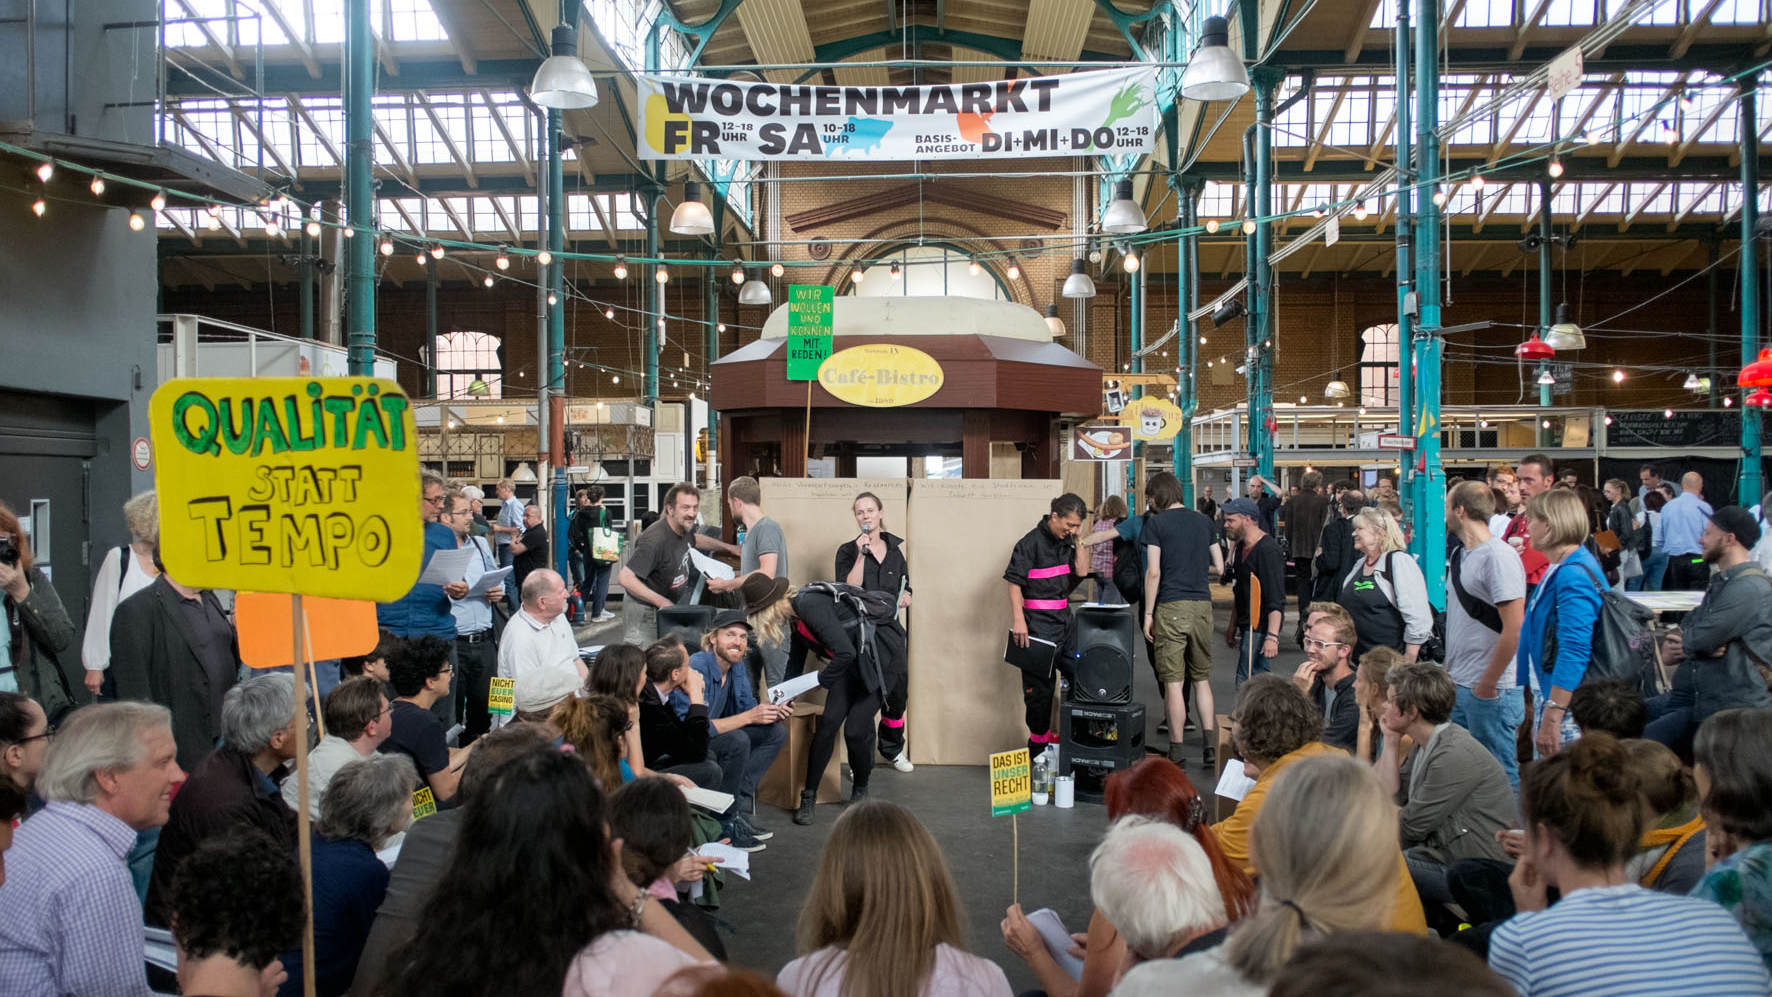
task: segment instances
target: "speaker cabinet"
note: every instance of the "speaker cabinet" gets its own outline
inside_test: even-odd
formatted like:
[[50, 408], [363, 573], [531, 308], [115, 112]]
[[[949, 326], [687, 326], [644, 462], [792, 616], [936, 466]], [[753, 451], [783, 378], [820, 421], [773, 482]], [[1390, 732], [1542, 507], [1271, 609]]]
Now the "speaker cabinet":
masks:
[[677, 634], [692, 654], [701, 649], [700, 641], [703, 635], [712, 628], [712, 623], [717, 611], [717, 606], [693, 605], [663, 607], [657, 610], [657, 637], [662, 638], [670, 634]]
[[1071, 699], [1078, 703], [1112, 705], [1130, 702], [1132, 697], [1135, 642], [1138, 638], [1133, 609], [1129, 607], [1116, 608], [1087, 607], [1077, 610], [1075, 619], [1076, 635], [1072, 664]]

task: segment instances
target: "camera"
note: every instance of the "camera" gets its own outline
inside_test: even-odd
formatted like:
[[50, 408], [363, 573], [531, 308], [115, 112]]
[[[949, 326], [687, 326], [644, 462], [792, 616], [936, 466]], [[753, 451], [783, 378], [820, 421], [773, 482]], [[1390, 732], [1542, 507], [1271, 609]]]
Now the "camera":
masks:
[[0, 534], [0, 563], [16, 568], [20, 560], [20, 553], [14, 542], [11, 534]]

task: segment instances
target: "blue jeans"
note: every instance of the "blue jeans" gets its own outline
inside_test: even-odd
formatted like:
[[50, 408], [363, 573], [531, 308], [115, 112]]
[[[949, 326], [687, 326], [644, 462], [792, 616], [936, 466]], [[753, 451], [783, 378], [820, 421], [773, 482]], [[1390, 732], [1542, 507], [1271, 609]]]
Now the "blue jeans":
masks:
[[[587, 559], [586, 569], [590, 575], [588, 583], [590, 589], [588, 596], [590, 600], [589, 615], [593, 618], [600, 615], [605, 611], [613, 563]], [[581, 594], [585, 591], [581, 588]]]
[[1456, 702], [1449, 720], [1463, 727], [1500, 762], [1513, 788], [1518, 789], [1517, 731], [1524, 718], [1524, 697], [1519, 689], [1502, 689], [1496, 699], [1486, 700], [1476, 696], [1471, 688], [1460, 685], [1456, 687]]
[[1694, 697], [1690, 691], [1677, 689], [1646, 700], [1649, 721], [1645, 729], [1644, 738], [1663, 744], [1682, 757], [1690, 755], [1694, 736], [1699, 724], [1694, 712]]
[[[1237, 662], [1234, 680], [1234, 688], [1238, 690], [1253, 674], [1267, 674], [1270, 670], [1270, 660], [1257, 652], [1253, 656], [1253, 667], [1246, 647], [1238, 646]], [[1249, 635], [1245, 634], [1245, 640], [1250, 639]]]
[[1628, 581], [1625, 588], [1630, 591], [1660, 591], [1668, 556], [1664, 551], [1656, 549], [1647, 557], [1643, 559], [1644, 572], [1642, 576]]

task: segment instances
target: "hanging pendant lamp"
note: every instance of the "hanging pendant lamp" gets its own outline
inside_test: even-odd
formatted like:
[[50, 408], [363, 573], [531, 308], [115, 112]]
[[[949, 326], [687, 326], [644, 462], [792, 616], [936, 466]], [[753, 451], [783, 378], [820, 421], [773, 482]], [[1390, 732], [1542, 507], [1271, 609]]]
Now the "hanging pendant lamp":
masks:
[[1554, 350], [1580, 350], [1586, 347], [1585, 338], [1581, 328], [1569, 319], [1569, 307], [1567, 303], [1560, 303], [1556, 310], [1556, 322], [1545, 333], [1544, 342]]
[[1524, 361], [1546, 361], [1555, 358], [1555, 349], [1542, 339], [1534, 332], [1528, 339], [1517, 346], [1514, 352], [1517, 358]]
[[1758, 359], [1744, 366], [1738, 376], [1738, 385], [1742, 387], [1763, 387], [1772, 386], [1772, 349], [1763, 349], [1759, 351]]

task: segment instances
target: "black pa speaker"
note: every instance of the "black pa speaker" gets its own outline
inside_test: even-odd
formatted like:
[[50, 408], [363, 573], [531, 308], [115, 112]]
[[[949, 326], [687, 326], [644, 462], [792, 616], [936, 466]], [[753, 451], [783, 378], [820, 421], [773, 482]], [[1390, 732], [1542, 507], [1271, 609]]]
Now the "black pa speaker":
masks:
[[1076, 702], [1111, 705], [1130, 702], [1132, 697], [1134, 649], [1137, 633], [1132, 607], [1084, 607], [1075, 612], [1076, 635], [1072, 666], [1071, 699]]
[[701, 637], [710, 630], [718, 610], [716, 606], [698, 605], [676, 605], [657, 609], [657, 637], [662, 638], [671, 634], [677, 634], [692, 654], [701, 649]]

